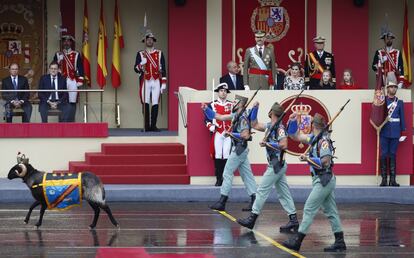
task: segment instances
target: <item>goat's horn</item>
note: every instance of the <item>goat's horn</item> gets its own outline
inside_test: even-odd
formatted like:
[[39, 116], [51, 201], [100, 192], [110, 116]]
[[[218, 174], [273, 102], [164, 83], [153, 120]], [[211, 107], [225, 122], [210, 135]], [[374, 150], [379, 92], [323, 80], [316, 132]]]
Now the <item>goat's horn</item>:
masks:
[[19, 166], [20, 166], [22, 170], [20, 174], [16, 169], [16, 171], [18, 175], [18, 176], [23, 178], [27, 173], [27, 169], [25, 165], [23, 164], [19, 164]]

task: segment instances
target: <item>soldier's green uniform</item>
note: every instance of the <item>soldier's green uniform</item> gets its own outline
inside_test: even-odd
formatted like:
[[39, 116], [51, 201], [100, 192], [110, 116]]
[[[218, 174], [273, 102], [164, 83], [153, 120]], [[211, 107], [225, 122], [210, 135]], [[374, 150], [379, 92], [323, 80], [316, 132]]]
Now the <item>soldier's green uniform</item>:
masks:
[[[252, 208], [252, 212], [248, 218], [244, 219], [239, 219], [238, 223], [246, 227], [252, 229], [258, 216], [260, 213], [274, 185], [278, 196], [279, 200], [283, 208], [287, 213], [290, 219], [288, 224], [280, 228], [281, 232], [292, 231], [290, 230], [296, 231], [299, 225], [296, 215], [296, 210], [286, 178], [287, 163], [283, 160], [281, 160], [281, 151], [277, 147], [276, 150], [266, 147], [266, 152], [268, 163], [268, 165], [260, 184], [256, 193], [256, 199]], [[281, 123], [278, 129], [270, 132], [269, 143], [278, 143], [287, 137], [286, 131], [283, 125]], [[271, 122], [266, 124], [266, 129], [270, 130], [272, 126]]]
[[[223, 182], [220, 189], [221, 199], [209, 207], [216, 210], [225, 210], [225, 205], [232, 187], [234, 172], [238, 169], [241, 177], [248, 193], [251, 198], [250, 205], [242, 210], [246, 211], [250, 211], [255, 198], [257, 187], [251, 168], [248, 156], [249, 151], [247, 141], [240, 137], [238, 140], [232, 138], [232, 148], [224, 169], [223, 176]], [[247, 111], [238, 117], [237, 113], [232, 113], [233, 125], [233, 135], [239, 134], [246, 130], [250, 131], [250, 122]], [[246, 97], [243, 101], [247, 101]]]
[[[328, 133], [324, 133], [322, 137], [312, 147], [309, 157], [310, 170], [312, 177], [312, 190], [305, 203], [303, 218], [297, 234], [287, 241], [282, 243], [287, 247], [295, 250], [299, 250], [302, 241], [308, 232], [310, 227], [317, 212], [322, 208], [324, 213], [328, 218], [335, 236], [335, 243], [331, 246], [324, 249], [324, 251], [342, 251], [346, 250], [341, 223], [336, 205], [334, 192], [336, 184], [336, 179], [332, 172], [333, 146]], [[329, 167], [323, 167], [321, 159], [328, 156], [331, 160]], [[307, 138], [308, 143], [312, 142], [316, 136], [310, 134]]]

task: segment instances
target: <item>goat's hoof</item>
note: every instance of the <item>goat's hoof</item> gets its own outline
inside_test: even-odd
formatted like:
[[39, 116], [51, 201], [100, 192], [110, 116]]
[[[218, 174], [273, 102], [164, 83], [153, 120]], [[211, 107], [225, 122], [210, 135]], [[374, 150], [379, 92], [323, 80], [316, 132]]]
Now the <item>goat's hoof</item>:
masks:
[[87, 227], [91, 230], [95, 229], [96, 226], [92, 225], [90, 225]]
[[118, 229], [120, 229], [120, 224], [116, 224], [115, 227]]
[[28, 222], [29, 221], [24, 220], [24, 224], [26, 224], [27, 226]]

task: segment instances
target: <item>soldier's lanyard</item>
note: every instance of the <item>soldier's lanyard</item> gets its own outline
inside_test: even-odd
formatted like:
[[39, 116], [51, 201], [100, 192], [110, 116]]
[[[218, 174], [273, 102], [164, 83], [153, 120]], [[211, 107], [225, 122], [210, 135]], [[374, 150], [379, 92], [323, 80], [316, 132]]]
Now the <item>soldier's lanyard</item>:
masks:
[[315, 66], [320, 73], [324, 73], [322, 72], [324, 71], [322, 67], [318, 61], [315, 57], [312, 52], [310, 53], [309, 54], [309, 55], [312, 61], [315, 65]]
[[388, 114], [388, 116], [390, 119], [395, 110], [397, 106], [398, 99], [397, 97], [393, 97], [395, 98], [393, 102], [389, 105]]
[[397, 70], [396, 65], [393, 59], [390, 55], [386, 48], [384, 48], [385, 53], [387, 57], [387, 58], [389, 61], [392, 67], [396, 72]]
[[75, 69], [73, 65], [68, 57], [65, 52], [63, 52], [63, 56], [66, 62], [66, 63], [70, 70], [73, 70], [71, 71], [75, 70]]

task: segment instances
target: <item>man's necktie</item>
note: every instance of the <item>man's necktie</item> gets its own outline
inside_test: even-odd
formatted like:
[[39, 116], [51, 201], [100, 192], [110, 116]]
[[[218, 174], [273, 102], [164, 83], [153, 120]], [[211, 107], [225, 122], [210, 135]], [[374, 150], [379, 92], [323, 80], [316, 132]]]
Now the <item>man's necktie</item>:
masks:
[[234, 75], [231, 76], [232, 80], [232, 81], [235, 87], [236, 87], [236, 76]]
[[259, 48], [259, 54], [261, 58], [263, 54], [262, 50], [262, 47]]
[[13, 77], [13, 78], [12, 82], [15, 90], [17, 90], [17, 86], [16, 77]]
[[[58, 98], [58, 92], [54, 92], [52, 93], [52, 97], [51, 99], [53, 102], [57, 100]], [[57, 89], [56, 86], [55, 81], [55, 77], [52, 77], [52, 85], [55, 90]]]

